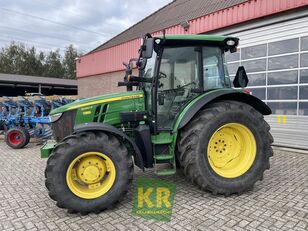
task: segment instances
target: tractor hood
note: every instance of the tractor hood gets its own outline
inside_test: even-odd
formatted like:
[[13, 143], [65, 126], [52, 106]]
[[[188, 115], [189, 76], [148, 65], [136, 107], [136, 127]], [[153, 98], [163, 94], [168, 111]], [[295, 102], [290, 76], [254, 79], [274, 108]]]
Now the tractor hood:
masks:
[[71, 103], [60, 107], [55, 109], [50, 112], [50, 115], [52, 115], [75, 109], [94, 105], [116, 101], [131, 99], [143, 98], [145, 96], [144, 95], [143, 91], [130, 91], [128, 92], [116, 93], [99, 96], [84, 99], [78, 100], [75, 101]]

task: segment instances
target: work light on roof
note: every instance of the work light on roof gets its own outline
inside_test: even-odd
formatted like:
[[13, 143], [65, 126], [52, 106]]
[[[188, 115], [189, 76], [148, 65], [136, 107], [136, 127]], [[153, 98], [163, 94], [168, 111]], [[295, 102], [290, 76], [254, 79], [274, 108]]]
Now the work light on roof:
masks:
[[234, 46], [235, 45], [235, 41], [231, 39], [230, 39], [226, 41], [226, 44], [229, 46]]

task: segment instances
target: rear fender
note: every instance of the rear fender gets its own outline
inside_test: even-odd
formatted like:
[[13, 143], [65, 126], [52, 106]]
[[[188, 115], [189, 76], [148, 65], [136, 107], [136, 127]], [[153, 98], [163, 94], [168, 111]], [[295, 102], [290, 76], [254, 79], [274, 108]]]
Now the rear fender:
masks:
[[187, 105], [178, 117], [174, 127], [173, 132], [176, 132], [190, 122], [196, 113], [207, 105], [222, 100], [232, 100], [242, 102], [247, 104], [251, 106], [264, 115], [269, 115], [272, 113], [270, 108], [261, 100], [256, 97], [246, 93], [240, 90], [230, 89], [217, 89], [219, 90], [214, 90], [203, 94], [195, 99]]
[[140, 169], [144, 170], [143, 158], [142, 157], [140, 150], [134, 141], [124, 133], [115, 127], [108, 124], [99, 123], [91, 122], [92, 123], [88, 123], [80, 124], [75, 126], [73, 134], [79, 133], [87, 131], [100, 131], [108, 133], [113, 135], [127, 142], [127, 143], [134, 151], [133, 153], [135, 165], [139, 167]]

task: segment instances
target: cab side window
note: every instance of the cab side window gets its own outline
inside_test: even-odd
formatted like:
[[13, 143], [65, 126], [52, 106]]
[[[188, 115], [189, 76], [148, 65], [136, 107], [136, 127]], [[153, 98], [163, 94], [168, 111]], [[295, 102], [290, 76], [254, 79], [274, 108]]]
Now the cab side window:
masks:
[[224, 87], [225, 83], [223, 66], [222, 53], [221, 49], [217, 47], [204, 47], [203, 50], [203, 74], [204, 90], [212, 89], [216, 88], [220, 88]]

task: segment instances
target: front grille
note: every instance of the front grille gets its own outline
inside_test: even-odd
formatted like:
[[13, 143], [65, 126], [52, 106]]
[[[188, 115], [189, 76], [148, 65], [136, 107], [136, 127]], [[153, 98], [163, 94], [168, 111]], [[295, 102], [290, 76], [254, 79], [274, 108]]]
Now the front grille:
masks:
[[57, 122], [52, 123], [53, 134], [54, 138], [57, 142], [61, 141], [63, 138], [73, 133], [74, 123], [75, 125], [76, 110], [72, 110], [65, 112], [64, 112], [61, 117], [61, 118], [56, 121]]

